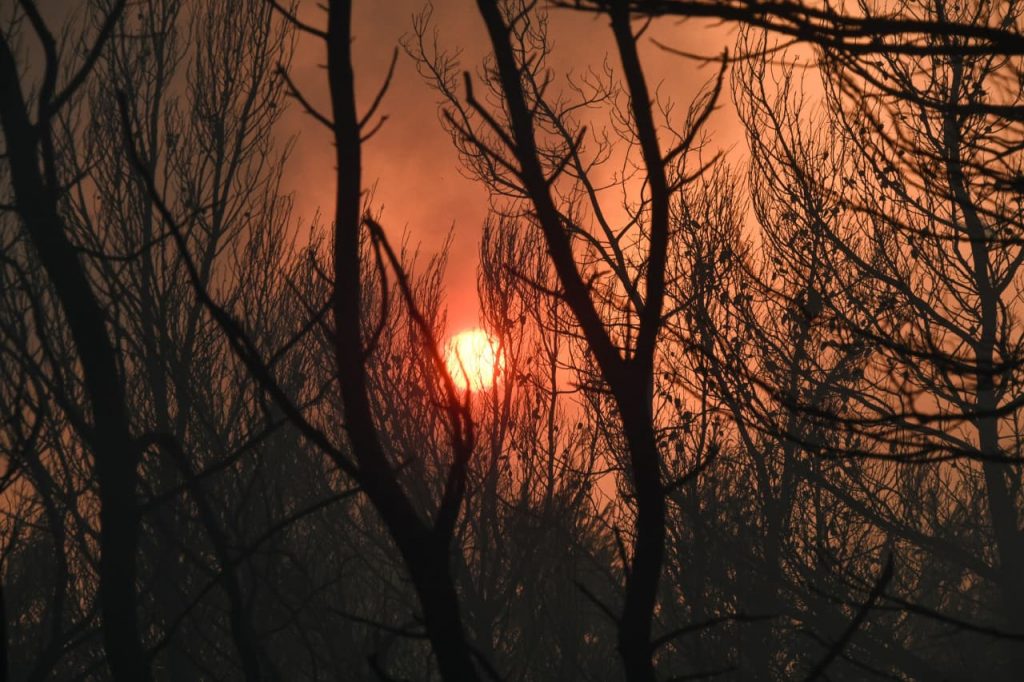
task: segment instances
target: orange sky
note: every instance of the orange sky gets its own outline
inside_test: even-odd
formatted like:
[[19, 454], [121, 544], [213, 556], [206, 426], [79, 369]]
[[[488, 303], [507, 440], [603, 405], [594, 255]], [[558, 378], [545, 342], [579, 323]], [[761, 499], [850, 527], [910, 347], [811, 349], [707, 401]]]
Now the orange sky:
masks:
[[[411, 59], [401, 52], [392, 86], [381, 110], [390, 117], [384, 128], [364, 147], [365, 184], [377, 183], [376, 200], [383, 208], [384, 225], [396, 238], [407, 225], [414, 243], [419, 243], [425, 256], [436, 252], [453, 224], [455, 233], [447, 278], [450, 329], [454, 331], [477, 325], [478, 307], [475, 284], [478, 241], [487, 206], [484, 189], [460, 175], [456, 155], [438, 117], [436, 96], [417, 74]], [[385, 73], [394, 47], [411, 28], [411, 16], [424, 7], [424, 0], [394, 0], [388, 3], [365, 0], [355, 2], [355, 56], [357, 89], [365, 108], [373, 97]], [[282, 136], [297, 136], [284, 187], [295, 194], [297, 214], [307, 221], [319, 206], [323, 215], [333, 214], [333, 159], [328, 134], [295, 106], [291, 107], [281, 123]], [[558, 69], [599, 65], [609, 51], [610, 31], [604, 18], [558, 10], [552, 16], [550, 35], [555, 43], [553, 62]], [[437, 0], [433, 15], [444, 45], [463, 48], [463, 65], [474, 70], [486, 48], [486, 35], [473, 0]], [[692, 62], [664, 52], [645, 40], [641, 47], [649, 81], [684, 108], [695, 91], [715, 73], [713, 65], [699, 68]], [[733, 44], [731, 31], [699, 24], [662, 20], [648, 34], [684, 50], [714, 54]], [[326, 88], [323, 47], [315, 39], [302, 37], [292, 67], [292, 76], [310, 99], [325, 109]], [[722, 101], [726, 106], [711, 120], [715, 148], [727, 148], [742, 141], [739, 128], [727, 93]], [[303, 0], [299, 15], [311, 24], [321, 25], [323, 15], [313, 0]], [[736, 159], [743, 149], [739, 147], [730, 156]]]

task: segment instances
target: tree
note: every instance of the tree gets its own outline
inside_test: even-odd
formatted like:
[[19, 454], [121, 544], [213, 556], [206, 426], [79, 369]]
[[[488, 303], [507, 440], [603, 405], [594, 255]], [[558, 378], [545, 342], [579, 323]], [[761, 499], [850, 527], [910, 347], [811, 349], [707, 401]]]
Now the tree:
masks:
[[33, 3], [23, 3], [23, 10], [46, 57], [43, 80], [36, 98], [36, 120], [30, 117], [28, 100], [24, 96], [9, 29], [0, 39], [0, 124], [3, 128], [16, 210], [59, 302], [81, 366], [91, 416], [79, 426], [81, 436], [90, 444], [100, 488], [100, 601], [104, 616], [104, 643], [112, 673], [116, 679], [147, 680], [151, 673], [142, 646], [136, 610], [136, 555], [138, 536], [136, 500], [138, 445], [132, 436], [123, 380], [112, 341], [101, 308], [58, 209], [63, 191], [55, 149], [54, 118], [83, 85], [122, 14], [125, 2], [117, 2], [102, 16], [94, 43], [86, 46], [85, 57], [60, 83], [61, 62], [56, 41]]
[[[518, 0], [477, 0], [490, 53], [470, 76], [426, 9], [403, 46], [440, 99], [442, 121], [468, 174], [490, 194], [476, 277], [482, 322], [498, 359], [490, 387], [462, 391], [444, 354], [447, 247], [422, 255], [411, 231], [396, 239], [364, 176], [364, 143], [381, 127], [399, 51], [373, 99], [356, 101], [351, 1], [332, 1], [309, 23], [275, 0], [146, 0], [129, 8], [104, 0], [63, 16], [60, 41], [32, 2], [21, 1], [0, 35], [0, 195], [0, 668], [8, 679], [540, 679], [815, 678], [1006, 679], [1020, 660], [1020, 471], [1021, 55], [1017, 3], [850, 5], [840, 9], [698, 0], [553, 2], [599, 14], [613, 59], [560, 75], [548, 5]], [[641, 60], [648, 21], [669, 14], [740, 22], [738, 41], [688, 107], [675, 104], [671, 81], [652, 89]], [[300, 225], [282, 188], [290, 145], [278, 126], [290, 99], [334, 141], [336, 206]], [[312, 40], [326, 48], [325, 111], [291, 79], [292, 41]], [[747, 147], [722, 159], [708, 125], [728, 83]], [[580, 12], [561, 13], [570, 31]]]
[[[612, 100], [617, 89], [599, 76], [578, 86], [578, 102], [547, 98], [545, 91], [552, 79], [545, 60], [548, 53], [545, 18], [528, 3], [479, 2], [478, 7], [488, 31], [494, 58], [485, 71], [485, 88], [501, 102], [500, 112], [489, 111], [477, 96], [467, 75], [465, 100], [455, 95], [454, 64], [444, 54], [430, 53], [421, 29], [418, 58], [451, 107], [445, 118], [470, 171], [489, 186], [498, 204], [497, 211], [523, 218], [541, 233], [558, 282], [556, 293], [572, 312], [619, 420], [627, 456], [622, 463], [636, 508], [630, 555], [624, 562], [625, 600], [617, 620], [619, 649], [629, 680], [654, 679], [652, 632], [664, 557], [667, 488], [653, 411], [655, 358], [663, 322], [671, 197], [688, 179], [674, 164], [688, 147], [715, 104], [717, 85], [695, 108], [690, 127], [677, 133], [675, 145], [663, 152], [651, 102], [626, 4], [617, 3], [611, 13], [612, 33], [621, 63], [626, 102], [614, 113], [621, 117], [624, 141], [634, 150], [645, 192], [626, 208], [629, 221], [620, 229], [613, 228], [588, 172], [605, 159], [610, 142], [597, 137], [595, 161], [584, 160], [586, 135], [574, 111]], [[612, 270], [602, 279], [598, 264]], [[582, 259], [576, 251], [582, 247], [590, 251]]]
[[[860, 494], [848, 482], [813, 479], [903, 548], [908, 565], [901, 603], [909, 609], [976, 632], [979, 619], [1008, 637], [1003, 654], [989, 655], [995, 674], [1005, 668], [1019, 626], [1008, 612], [994, 622], [988, 620], [1002, 609], [993, 603], [970, 615], [948, 592], [952, 581], [965, 571], [1001, 587], [1003, 603], [1012, 603], [1014, 587], [998, 577], [1013, 565], [1017, 508], [1013, 453], [1015, 334], [1005, 316], [1017, 294], [1015, 244], [998, 236], [1018, 220], [1000, 192], [1017, 161], [997, 131], [1015, 126], [1000, 98], [1003, 73], [1013, 59], [951, 54], [950, 46], [964, 40], [955, 36], [930, 35], [935, 48], [918, 55], [887, 54], [881, 59], [829, 48], [821, 53], [826, 89], [828, 147], [807, 143], [799, 117], [785, 101], [756, 95], [765, 67], [747, 71], [744, 100], [758, 103], [748, 118], [760, 191], [754, 197], [773, 195], [775, 217], [783, 213], [831, 254], [811, 269], [837, 288], [831, 293], [817, 285], [799, 287], [793, 298], [805, 316], [825, 320], [832, 330], [829, 346], [856, 359], [852, 373], [843, 369], [836, 403], [816, 392], [793, 399], [780, 392], [788, 409], [805, 414], [819, 432], [842, 423], [847, 437], [824, 448], [845, 460], [880, 460], [870, 466], [851, 464]], [[991, 8], [981, 4], [950, 18], [939, 5], [930, 8], [929, 21], [986, 25]], [[919, 676], [928, 657], [906, 653], [894, 661]], [[989, 517], [989, 530], [982, 530], [962, 515], [968, 508]], [[779, 428], [789, 438], [820, 448], [802, 429]], [[989, 543], [1000, 550], [996, 564], [981, 559]], [[916, 648], [917, 634], [907, 633], [906, 647]], [[791, 254], [812, 254], [814, 250], [794, 246]], [[917, 462], [918, 472], [907, 473], [905, 462]], [[976, 538], [978, 532], [991, 533], [991, 540]]]

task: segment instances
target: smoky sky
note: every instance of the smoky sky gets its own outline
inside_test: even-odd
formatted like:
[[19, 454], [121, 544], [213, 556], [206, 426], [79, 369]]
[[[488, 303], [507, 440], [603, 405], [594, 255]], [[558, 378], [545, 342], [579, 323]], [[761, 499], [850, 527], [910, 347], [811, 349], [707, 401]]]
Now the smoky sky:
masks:
[[[449, 328], [454, 331], [477, 324], [476, 270], [478, 242], [488, 207], [484, 188], [460, 174], [458, 157], [442, 127], [438, 107], [438, 96], [417, 72], [413, 60], [400, 48], [400, 40], [411, 32], [413, 16], [425, 8], [424, 0], [395, 0], [391, 2], [356, 2], [354, 7], [356, 88], [362, 108], [368, 107], [383, 80], [395, 47], [400, 50], [392, 84], [379, 111], [389, 117], [381, 130], [363, 147], [364, 185], [372, 194], [374, 206], [382, 211], [382, 221], [394, 240], [407, 233], [411, 246], [419, 246], [423, 259], [438, 252], [450, 230], [453, 235], [446, 280]], [[731, 46], [735, 35], [727, 28], [694, 21], [682, 22], [668, 20], [654, 23], [641, 45], [647, 77], [660, 98], [669, 98], [682, 108], [716, 72], [716, 65], [702, 65], [659, 48], [654, 41], [688, 51], [714, 55]], [[308, 224], [319, 209], [322, 221], [333, 213], [334, 169], [329, 133], [293, 103], [279, 125], [281, 140], [293, 140], [294, 147], [284, 180], [285, 190], [294, 193], [297, 217]], [[558, 76], [601, 65], [606, 59], [616, 68], [606, 18], [553, 9], [549, 25], [553, 48], [551, 63]], [[486, 34], [473, 0], [439, 0], [432, 5], [432, 17], [442, 48], [461, 50], [461, 68], [474, 73], [488, 49]], [[291, 69], [293, 79], [312, 102], [326, 110], [325, 51], [318, 39], [300, 37]], [[711, 149], [727, 151], [727, 158], [738, 158], [742, 151], [740, 130], [727, 93], [723, 94], [719, 110], [710, 122]], [[323, 14], [314, 1], [307, 0], [298, 8], [302, 19], [314, 25], [323, 24]]]
[[[372, 194], [372, 208], [381, 211], [382, 223], [395, 241], [406, 235], [410, 247], [419, 249], [421, 261], [439, 252], [450, 232], [452, 236], [446, 279], [448, 321], [451, 332], [478, 324], [476, 284], [479, 239], [488, 208], [485, 188], [461, 174], [458, 156], [442, 126], [437, 96], [401, 47], [402, 39], [412, 33], [413, 17], [429, 6], [422, 0], [357, 0], [354, 4], [354, 57], [357, 94], [364, 112], [380, 88], [396, 48], [398, 55], [394, 76], [379, 112], [389, 117], [381, 129], [363, 146], [364, 189]], [[735, 28], [705, 21], [662, 19], [648, 27], [640, 44], [646, 78], [659, 99], [683, 108], [716, 74], [717, 65], [699, 63], [662, 49], [658, 44], [713, 57], [734, 44]], [[299, 104], [291, 101], [276, 130], [279, 146], [292, 145], [281, 188], [294, 196], [295, 220], [301, 231], [317, 220], [322, 227], [334, 211], [335, 169], [330, 133], [301, 109]], [[604, 62], [617, 69], [608, 18], [553, 8], [550, 15], [551, 64], [556, 76], [554, 88], [563, 85], [566, 74], [601, 67]], [[488, 50], [487, 37], [474, 0], [436, 0], [430, 5], [441, 48], [461, 51], [460, 68], [475, 74]], [[324, 45], [318, 38], [299, 34], [289, 72], [305, 97], [322, 112], [329, 112]], [[741, 162], [746, 151], [727, 87], [707, 128], [711, 138], [708, 153], [725, 152], [727, 161]], [[51, 25], [59, 27], [83, 13], [84, 3], [51, 0], [40, 4]], [[322, 26], [326, 16], [316, 0], [300, 0], [298, 18], [311, 25]], [[606, 126], [605, 112], [597, 112], [591, 128]]]

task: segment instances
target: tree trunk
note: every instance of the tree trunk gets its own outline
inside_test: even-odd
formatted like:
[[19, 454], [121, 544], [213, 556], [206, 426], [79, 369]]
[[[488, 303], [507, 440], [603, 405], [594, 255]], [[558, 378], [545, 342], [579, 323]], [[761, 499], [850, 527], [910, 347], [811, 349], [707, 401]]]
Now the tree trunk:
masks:
[[136, 503], [137, 449], [130, 433], [125, 394], [113, 343], [107, 331], [102, 310], [58, 211], [59, 196], [54, 177], [48, 183], [40, 168], [40, 127], [31, 125], [20, 87], [16, 63], [4, 37], [0, 39], [0, 123], [3, 127], [17, 211], [59, 301], [81, 366], [93, 420], [89, 433], [81, 434], [92, 452], [99, 486], [100, 522], [99, 602], [102, 615], [103, 640], [113, 679], [128, 682], [143, 682], [150, 679], [150, 664], [141, 642], [136, 609], [136, 553], [138, 542], [138, 519]]

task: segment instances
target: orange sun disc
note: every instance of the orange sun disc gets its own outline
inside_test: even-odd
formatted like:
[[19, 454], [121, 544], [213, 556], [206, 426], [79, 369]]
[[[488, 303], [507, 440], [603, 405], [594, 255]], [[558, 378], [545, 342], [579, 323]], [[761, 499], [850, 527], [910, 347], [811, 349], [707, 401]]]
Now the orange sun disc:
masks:
[[482, 329], [476, 328], [461, 332], [450, 339], [446, 352], [446, 363], [448, 371], [456, 386], [461, 390], [479, 391], [491, 387], [505, 365], [495, 341]]

